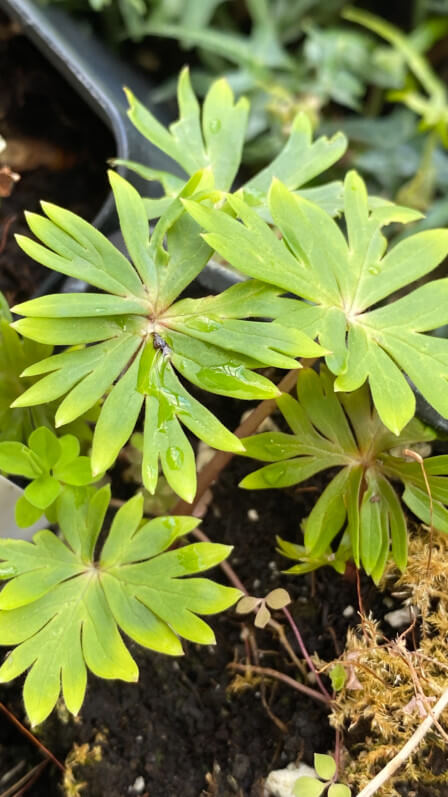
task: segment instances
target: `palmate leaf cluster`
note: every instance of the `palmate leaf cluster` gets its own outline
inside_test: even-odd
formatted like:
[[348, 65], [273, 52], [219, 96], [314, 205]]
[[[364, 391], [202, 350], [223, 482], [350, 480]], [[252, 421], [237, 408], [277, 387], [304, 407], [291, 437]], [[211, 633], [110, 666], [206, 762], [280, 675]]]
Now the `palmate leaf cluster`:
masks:
[[225, 559], [231, 550], [228, 546], [210, 543], [197, 543], [166, 550], [197, 525], [198, 520], [191, 517], [162, 517], [142, 523], [143, 498], [138, 494], [117, 512], [97, 559], [96, 546], [110, 498], [110, 488], [104, 487], [94, 493], [89, 502], [79, 501], [75, 491], [65, 491], [59, 499], [58, 518], [63, 538], [47, 530], [37, 532], [32, 542], [0, 539], [0, 577], [8, 581], [0, 594], [0, 645], [15, 646], [0, 668], [0, 682], [6, 683], [28, 670], [24, 686], [25, 707], [33, 725], [42, 722], [53, 709], [61, 692], [68, 710], [77, 715], [84, 700], [88, 670], [102, 678], [138, 681], [138, 667], [122, 638], [122, 633], [144, 647], [170, 655], [181, 655], [183, 651], [179, 636], [199, 644], [214, 644], [214, 632], [197, 614], [212, 614], [230, 607], [241, 595], [240, 591], [202, 578], [184, 578], [208, 569]]
[[406, 377], [410, 378], [431, 405], [447, 418], [448, 412], [448, 340], [422, 334], [448, 323], [448, 278], [430, 281], [395, 301], [374, 307], [431, 271], [448, 255], [448, 230], [427, 230], [407, 237], [388, 250], [382, 227], [393, 222], [407, 223], [422, 217], [418, 212], [380, 200], [369, 202], [364, 182], [356, 172], [349, 172], [344, 183], [344, 216], [347, 238], [335, 221], [317, 205], [292, 193], [278, 180], [273, 181], [268, 200], [271, 216], [283, 239], [237, 196], [227, 196], [233, 214], [186, 200], [184, 204], [193, 218], [207, 231], [203, 239], [241, 272], [276, 286], [298, 297], [299, 301], [290, 300], [288, 312], [283, 312], [281, 323], [318, 338], [322, 346], [332, 353], [326, 355], [327, 366], [336, 376], [335, 391], [354, 391], [368, 380], [376, 409], [383, 423], [397, 435], [415, 414], [415, 397]]
[[[210, 169], [210, 179], [216, 189], [224, 191], [230, 190], [240, 167], [250, 107], [246, 98], [242, 97], [235, 104], [232, 90], [226, 79], [214, 80], [207, 93], [201, 107], [192, 88], [188, 68], [180, 73], [177, 90], [179, 119], [166, 129], [156, 118], [131, 92], [127, 91], [129, 103], [129, 118], [140, 133], [153, 145], [161, 150], [172, 159], [175, 173], [153, 169], [146, 165], [117, 159], [114, 164], [127, 166], [146, 180], [160, 182], [165, 193], [161, 199], [144, 198], [144, 203], [149, 219], [160, 216], [185, 187], [185, 178], [179, 177], [179, 167], [189, 178], [202, 169]], [[344, 154], [347, 144], [345, 136], [338, 132], [329, 139], [323, 136], [313, 142], [311, 122], [305, 113], [297, 113], [291, 121], [289, 136], [271, 162], [239, 187], [239, 194], [266, 216], [266, 196], [273, 177], [281, 179], [288, 188], [315, 202], [334, 216], [342, 207], [342, 188], [340, 180], [309, 188], [304, 187], [329, 168]]]
[[[303, 523], [304, 545], [298, 545], [278, 538], [280, 552], [289, 558], [301, 562], [286, 572], [303, 573], [328, 564], [339, 572], [344, 572], [346, 562], [351, 558], [378, 582], [390, 555], [402, 571], [407, 561], [407, 523], [401, 501], [423, 522], [430, 523], [430, 503], [420, 463], [406, 457], [404, 451], [428, 442], [435, 438], [435, 433], [416, 419], [412, 419], [397, 437], [384, 426], [374, 408], [366, 385], [351, 393], [334, 393], [334, 376], [323, 365], [319, 375], [311, 369], [304, 369], [299, 373], [297, 385], [298, 400], [284, 393], [276, 402], [293, 433], [272, 432], [262, 433], [244, 439], [246, 455], [270, 463], [244, 478], [240, 486], [249, 489], [262, 489], [296, 485], [323, 471], [335, 468], [339, 470], [319, 496], [310, 514]], [[433, 501], [432, 521], [436, 529], [448, 533], [448, 456], [434, 456], [423, 460]]]
[[49, 521], [55, 521], [55, 502], [66, 485], [79, 487], [88, 485], [98, 480], [101, 474], [95, 478], [92, 474], [89, 456], [80, 456], [80, 442], [74, 435], [66, 434], [59, 438], [46, 427], [39, 427], [30, 434], [27, 446], [16, 441], [0, 441], [0, 470], [10, 475], [25, 477], [29, 482], [25, 488], [24, 493], [16, 502], [15, 511], [16, 524], [20, 527], [32, 526], [44, 513]]
[[351, 791], [349, 787], [343, 784], [333, 782], [337, 772], [337, 768], [335, 760], [332, 756], [324, 754], [314, 754], [314, 767], [317, 777], [307, 776], [301, 776], [295, 783], [293, 787], [293, 794], [297, 797], [319, 797], [325, 793], [329, 797], [350, 797]]
[[[14, 310], [28, 317], [15, 322], [14, 327], [33, 341], [71, 346], [91, 345], [58, 353], [26, 368], [24, 376], [44, 376], [16, 400], [13, 406], [37, 405], [63, 397], [55, 416], [56, 427], [70, 423], [92, 407], [109, 391], [96, 423], [92, 446], [92, 471], [96, 475], [110, 467], [129, 438], [142, 410], [145, 414], [142, 477], [144, 486], [152, 493], [156, 487], [160, 462], [168, 483], [182, 497], [191, 502], [197, 489], [194, 452], [181, 423], [210, 446], [233, 452], [242, 451], [242, 443], [184, 387], [177, 374], [208, 391], [239, 398], [256, 399], [276, 397], [279, 389], [254, 369], [266, 366], [296, 368], [298, 356], [317, 356], [324, 350], [301, 330], [275, 323], [246, 319], [280, 316], [284, 301], [281, 290], [255, 280], [233, 286], [221, 294], [200, 299], [176, 299], [204, 267], [212, 249], [200, 238], [198, 225], [184, 211], [180, 199], [175, 199], [157, 224], [151, 239], [143, 201], [132, 186], [113, 172], [110, 177], [125, 242], [132, 262], [128, 261], [103, 235], [72, 213], [49, 204], [43, 205], [47, 218], [28, 213], [28, 225], [42, 244], [24, 237], [17, 238], [23, 250], [40, 263], [86, 281], [104, 293], [50, 295], [18, 305]], [[209, 182], [210, 173], [206, 170], [193, 175], [182, 193], [186, 196], [203, 185], [202, 197], [215, 196]]]

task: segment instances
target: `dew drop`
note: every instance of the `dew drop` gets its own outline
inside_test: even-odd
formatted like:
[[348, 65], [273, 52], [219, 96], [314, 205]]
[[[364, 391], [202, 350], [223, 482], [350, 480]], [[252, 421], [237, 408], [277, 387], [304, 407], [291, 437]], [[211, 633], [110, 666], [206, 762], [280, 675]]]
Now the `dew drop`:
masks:
[[368, 268], [368, 272], [373, 275], [377, 275], [379, 274], [381, 270], [379, 266], [372, 266]]
[[194, 317], [185, 322], [185, 326], [192, 329], [202, 332], [211, 332], [219, 329], [220, 325], [218, 322], [211, 319], [207, 317]]
[[276, 443], [265, 443], [265, 449], [266, 453], [276, 457], [283, 457], [286, 453], [286, 449]]
[[221, 121], [218, 119], [213, 119], [215, 120], [211, 120], [209, 124], [209, 128], [211, 133], [215, 134], [219, 132], [221, 128]]
[[172, 446], [167, 449], [166, 458], [167, 462], [170, 468], [174, 470], [179, 470], [182, 466], [184, 460], [184, 456], [182, 450], [176, 446]]
[[265, 482], [269, 485], [275, 486], [278, 483], [285, 473], [285, 468], [277, 468], [271, 469], [265, 471], [263, 475]]

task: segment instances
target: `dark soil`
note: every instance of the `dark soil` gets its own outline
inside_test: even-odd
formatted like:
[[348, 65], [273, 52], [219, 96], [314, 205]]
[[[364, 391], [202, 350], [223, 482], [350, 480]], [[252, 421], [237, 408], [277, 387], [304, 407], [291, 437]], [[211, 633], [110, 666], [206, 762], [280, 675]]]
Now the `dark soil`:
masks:
[[4, 292], [10, 304], [26, 299], [46, 286], [42, 282], [54, 273], [32, 261], [19, 249], [14, 240], [14, 234], [28, 232], [23, 213], [24, 209], [39, 212], [39, 201], [43, 199], [62, 205], [92, 221], [105, 199], [108, 191], [105, 164], [107, 159], [115, 154], [113, 138], [105, 126], [36, 49], [4, 15], [0, 13], [0, 132], [9, 147], [0, 157], [0, 166], [6, 165], [21, 176], [10, 196], [0, 200], [0, 290]]

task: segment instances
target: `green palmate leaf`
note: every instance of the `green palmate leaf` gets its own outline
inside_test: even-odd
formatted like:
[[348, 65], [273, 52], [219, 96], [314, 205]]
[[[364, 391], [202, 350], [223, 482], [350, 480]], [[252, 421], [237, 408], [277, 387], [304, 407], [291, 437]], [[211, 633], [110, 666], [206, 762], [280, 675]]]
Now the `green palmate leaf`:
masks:
[[80, 444], [77, 438], [72, 435], [66, 435], [59, 438], [46, 427], [39, 427], [29, 436], [28, 446], [15, 442], [0, 442], [0, 469], [7, 473], [26, 477], [31, 480], [24, 490], [24, 494], [16, 503], [16, 521], [18, 526], [23, 527], [31, 525], [45, 512], [50, 511], [61, 492], [67, 485], [71, 487], [83, 487], [96, 481], [102, 475], [99, 471], [96, 479], [93, 474], [89, 457], [79, 456]]
[[89, 501], [81, 500], [72, 492], [60, 497], [58, 513], [63, 539], [47, 530], [38, 532], [31, 542], [0, 539], [0, 557], [8, 582], [0, 594], [0, 644], [15, 647], [0, 667], [0, 682], [8, 682], [27, 670], [24, 688], [25, 706], [32, 725], [41, 723], [53, 709], [61, 691], [68, 710], [74, 714], [79, 712], [85, 694], [88, 669], [99, 677], [137, 681], [138, 669], [122, 638], [121, 632], [145, 647], [171, 655], [183, 654], [179, 635], [200, 644], [214, 644], [214, 632], [197, 614], [212, 614], [227, 609], [240, 597], [240, 592], [203, 578], [191, 579], [185, 577], [204, 571], [224, 560], [231, 550], [228, 546], [209, 543], [197, 543], [169, 550], [174, 541], [194, 528], [198, 521], [188, 517], [162, 517], [142, 524], [143, 498], [139, 494], [117, 512], [98, 558], [95, 558], [95, 547], [110, 495], [107, 487], [93, 494]]
[[433, 270], [448, 253], [448, 230], [427, 230], [405, 238], [386, 253], [386, 242], [380, 227], [393, 222], [407, 222], [419, 217], [419, 213], [387, 203], [370, 209], [364, 184], [356, 172], [350, 172], [345, 179], [345, 215], [348, 241], [335, 222], [318, 206], [294, 194], [277, 180], [270, 189], [269, 205], [273, 220], [282, 234], [282, 240], [237, 196], [228, 196], [228, 203], [241, 222], [224, 212], [197, 203], [185, 202], [188, 211], [208, 232], [203, 238], [239, 270], [307, 300], [281, 318], [281, 322], [313, 337], [317, 335], [321, 345], [332, 352], [326, 358], [329, 369], [336, 375], [335, 390], [352, 391], [369, 381], [376, 407], [384, 424], [398, 435], [415, 413], [415, 399], [406, 378], [407, 374], [429, 402], [444, 416], [448, 417], [448, 340], [421, 334], [448, 322], [448, 279], [428, 283], [396, 301], [374, 310], [369, 308]]
[[326, 170], [342, 157], [347, 147], [347, 141], [343, 134], [339, 133], [330, 139], [323, 136], [314, 142], [312, 140], [312, 127], [309, 117], [304, 113], [298, 113], [293, 122], [290, 135], [284, 147], [277, 157], [265, 168], [243, 186], [242, 191], [256, 197], [266, 196], [270, 188], [273, 178], [280, 179], [290, 190], [296, 190], [307, 183]]
[[[269, 366], [296, 369], [300, 355], [311, 357], [323, 353], [322, 347], [301, 331], [258, 318], [274, 318], [291, 308], [291, 301], [281, 296], [282, 290], [251, 279], [247, 283], [239, 283], [218, 296], [176, 301], [178, 296], [206, 265], [211, 249], [201, 238], [199, 225], [185, 212], [180, 201], [173, 203], [156, 226], [151, 239], [143, 202], [137, 191], [119, 175], [111, 173], [110, 177], [123, 235], [132, 263], [116, 250], [100, 233], [70, 212], [44, 204], [47, 217], [30, 216], [31, 229], [42, 244], [23, 238], [19, 242], [30, 255], [50, 267], [86, 280], [93, 286], [108, 292], [46, 296], [18, 305], [15, 310], [25, 316], [13, 325], [25, 336], [41, 342], [72, 345], [76, 348], [47, 357], [25, 369], [24, 377], [34, 380], [28, 390], [16, 397], [14, 407], [37, 406], [50, 401], [60, 401], [55, 418], [56, 426], [72, 423], [106, 396], [93, 436], [92, 469], [96, 477], [112, 465], [121, 448], [130, 438], [140, 412], [145, 404], [143, 480], [149, 490], [156, 490], [159, 462], [169, 484], [185, 500], [192, 500], [196, 489], [194, 454], [181, 423], [210, 445], [234, 452], [242, 449], [241, 442], [189, 393], [176, 376], [176, 370], [199, 388], [232, 397], [262, 399], [278, 396], [278, 389], [265, 377], [253, 369]], [[182, 84], [182, 106], [187, 114], [185, 126], [192, 133], [196, 129], [195, 107], [186, 77]], [[209, 171], [196, 173], [180, 192], [188, 197], [202, 186], [205, 192], [210, 186]], [[82, 468], [77, 466], [78, 482], [80, 483]]]
[[[232, 90], [225, 79], [215, 81], [208, 92], [201, 112], [199, 104], [191, 86], [188, 68], [181, 71], [178, 86], [179, 119], [167, 130], [157, 120], [134, 96], [131, 91], [127, 91], [130, 108], [128, 114], [132, 122], [145, 137], [179, 164], [189, 177], [203, 168], [211, 168], [216, 188], [224, 190], [229, 190], [239, 168], [247, 123], [248, 103], [243, 97], [235, 104]], [[134, 165], [139, 174], [147, 179], [160, 181], [166, 190], [174, 196], [178, 193], [179, 185], [173, 176], [158, 172], [150, 171], [139, 165]]]
[[[297, 545], [278, 538], [279, 551], [285, 556], [300, 563], [287, 572], [300, 574], [328, 564], [341, 573], [348, 559], [352, 557], [357, 566], [362, 565], [377, 583], [380, 579], [390, 553], [400, 569], [404, 570], [407, 559], [407, 524], [399, 498], [391, 482], [396, 481], [406, 484], [403, 500], [421, 518], [428, 522], [427, 502], [424, 498], [424, 480], [419, 463], [405, 459], [401, 452], [416, 443], [432, 440], [436, 434], [415, 419], [407, 425], [398, 438], [384, 426], [370, 399], [369, 391], [366, 385], [351, 394], [334, 393], [335, 377], [322, 365], [319, 375], [309, 368], [299, 372], [297, 386], [298, 402], [289, 395], [283, 395], [276, 401], [293, 434], [275, 432], [263, 433], [244, 439], [245, 455], [271, 463], [244, 478], [240, 485], [248, 490], [298, 484], [316, 473], [335, 467], [340, 468], [318, 498], [309, 516], [303, 523], [304, 545]], [[439, 517], [446, 511], [442, 504], [448, 504], [448, 456], [425, 459], [425, 466], [435, 500], [441, 502], [438, 507]], [[331, 546], [343, 532], [336, 550]]]
[[[248, 101], [242, 97], [235, 105], [232, 90], [224, 78], [213, 82], [207, 93], [201, 110], [191, 86], [188, 70], [184, 69], [181, 73], [178, 84], [179, 120], [167, 129], [127, 90], [130, 107], [128, 114], [135, 127], [154, 145], [168, 155], [191, 177], [204, 168], [210, 171], [211, 179], [209, 187], [224, 191], [229, 191], [240, 167], [249, 109]], [[293, 190], [300, 188], [330, 167], [342, 156], [347, 146], [346, 138], [341, 132], [329, 139], [322, 137], [313, 143], [311, 122], [305, 113], [299, 113], [293, 121], [289, 137], [280, 152], [271, 163], [241, 187], [238, 193], [270, 220], [266, 202], [267, 194], [273, 177], [277, 177]], [[145, 179], [160, 182], [166, 195], [161, 199], [145, 199], [144, 203], [148, 218], [155, 218], [163, 214], [177, 196], [183, 196], [185, 183], [176, 175], [153, 169], [143, 164], [118, 160], [115, 165], [125, 165]], [[337, 182], [305, 190], [304, 194], [334, 214], [341, 211], [341, 183]], [[263, 47], [263, 60], [266, 56], [266, 47]], [[192, 194], [197, 193], [201, 186], [197, 186]]]

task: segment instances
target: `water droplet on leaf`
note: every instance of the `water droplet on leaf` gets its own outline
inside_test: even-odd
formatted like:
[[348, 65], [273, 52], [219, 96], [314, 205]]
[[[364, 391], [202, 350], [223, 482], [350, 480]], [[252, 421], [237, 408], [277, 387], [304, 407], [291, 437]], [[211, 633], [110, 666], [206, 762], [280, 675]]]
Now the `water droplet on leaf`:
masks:
[[194, 317], [183, 323], [184, 325], [191, 329], [193, 329], [202, 332], [211, 332], [216, 330], [220, 328], [219, 322], [213, 320], [207, 317]]
[[263, 473], [263, 477], [266, 483], [269, 485], [275, 486], [278, 483], [285, 473], [285, 468], [277, 468], [273, 469], [267, 470]]
[[377, 275], [379, 274], [381, 270], [379, 266], [372, 266], [368, 268], [368, 272], [373, 275]]
[[182, 467], [184, 459], [184, 455], [182, 451], [178, 446], [172, 446], [168, 448], [166, 455], [166, 459], [169, 466], [174, 470], [178, 470]]
[[221, 121], [218, 119], [213, 119], [215, 120], [211, 120], [209, 124], [209, 128], [211, 133], [215, 134], [219, 132], [221, 128]]

